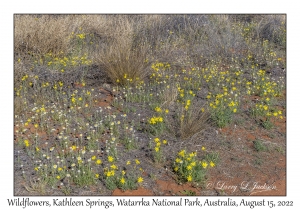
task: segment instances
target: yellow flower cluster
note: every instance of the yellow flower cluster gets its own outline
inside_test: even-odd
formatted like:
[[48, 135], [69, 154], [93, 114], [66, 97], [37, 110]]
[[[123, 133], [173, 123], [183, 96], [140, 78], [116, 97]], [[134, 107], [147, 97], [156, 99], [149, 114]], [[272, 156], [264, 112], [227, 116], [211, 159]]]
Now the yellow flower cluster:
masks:
[[155, 63], [151, 65], [151, 68], [156, 71], [168, 69], [170, 68], [170, 64], [169, 63], [165, 63], [160, 62], [156, 63]]
[[[154, 137], [155, 147], [154, 148], [155, 152], [159, 152], [161, 147], [161, 142], [159, 138], [157, 136], [155, 139]], [[167, 140], [163, 140], [162, 143], [165, 145], [168, 143]]]
[[60, 57], [55, 57], [50, 53], [49, 53], [45, 55], [45, 60], [41, 60], [40, 58], [39, 63], [36, 59], [35, 63], [37, 64], [38, 63], [43, 65], [46, 61], [48, 66], [61, 71], [62, 72], [66, 71], [62, 68], [69, 66], [73, 67], [76, 66], [85, 65], [89, 65], [93, 62], [87, 58], [87, 54], [85, 54], [82, 56], [81, 57], [77, 56], [68, 57], [61, 55], [58, 56]]
[[103, 173], [108, 177], [114, 176], [115, 175], [115, 171], [113, 170], [108, 170]]
[[83, 34], [77, 34], [76, 37], [78, 37], [80, 39], [85, 39], [86, 36], [85, 33], [81, 33]]
[[24, 143], [25, 147], [29, 147], [29, 145], [30, 145], [28, 140], [24, 140]]
[[[217, 94], [214, 96], [213, 97], [215, 100], [209, 103], [211, 104], [208, 105], [214, 109], [225, 109], [229, 108], [233, 113], [237, 112], [237, 108], [239, 104], [237, 100], [235, 100], [235, 98], [229, 96], [227, 92], [227, 88], [224, 88], [224, 93]], [[210, 94], [208, 94], [207, 98], [209, 99], [213, 96]]]
[[163, 122], [163, 117], [159, 117], [161, 116], [157, 117], [153, 117], [149, 119], [149, 123], [152, 124], [156, 124], [162, 122]]
[[255, 115], [256, 115], [269, 118], [273, 116], [278, 118], [283, 119], [282, 112], [281, 110], [275, 110], [270, 108], [267, 104], [263, 103], [258, 103], [255, 105], [255, 109], [253, 110]]
[[28, 78], [28, 75], [24, 75], [21, 80], [24, 81]]
[[182, 151], [178, 152], [177, 157], [175, 160], [173, 169], [178, 176], [183, 178], [184, 181], [192, 182], [190, 181], [198, 182], [202, 181], [204, 179], [205, 173], [204, 168], [205, 170], [209, 164], [212, 168], [216, 165], [212, 161], [208, 164], [205, 160], [201, 161], [197, 161], [196, 159], [197, 153], [195, 152], [188, 153], [184, 150], [180, 150]]

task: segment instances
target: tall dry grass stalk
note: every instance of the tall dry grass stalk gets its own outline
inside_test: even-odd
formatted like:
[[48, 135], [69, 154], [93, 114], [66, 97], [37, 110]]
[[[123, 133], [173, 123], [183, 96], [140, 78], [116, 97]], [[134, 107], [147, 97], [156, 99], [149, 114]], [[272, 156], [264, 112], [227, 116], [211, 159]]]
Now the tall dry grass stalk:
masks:
[[175, 84], [174, 86], [170, 86], [169, 88], [164, 89], [163, 94], [161, 94], [161, 99], [163, 103], [162, 102], [162, 107], [166, 107], [167, 108], [174, 103], [174, 102], [177, 98], [178, 94], [178, 90], [176, 86], [175, 88]]
[[187, 111], [183, 108], [180, 110], [181, 116], [184, 115], [184, 118], [180, 120], [180, 128], [179, 132], [182, 139], [185, 139], [192, 138], [200, 134], [208, 127], [208, 121], [210, 117], [209, 113], [205, 108], [203, 112], [203, 106], [199, 106], [199, 104], [197, 105], [192, 105], [188, 111]]

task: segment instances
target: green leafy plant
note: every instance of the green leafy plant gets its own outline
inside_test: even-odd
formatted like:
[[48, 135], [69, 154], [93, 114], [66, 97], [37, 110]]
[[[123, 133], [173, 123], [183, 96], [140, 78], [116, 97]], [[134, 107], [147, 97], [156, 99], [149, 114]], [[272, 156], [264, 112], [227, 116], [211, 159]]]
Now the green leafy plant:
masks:
[[263, 143], [261, 140], [256, 140], [252, 142], [254, 143], [253, 144], [256, 151], [259, 152], [266, 151], [267, 149], [267, 148]]
[[202, 183], [205, 179], [206, 169], [207, 171], [208, 166], [213, 167], [214, 167], [216, 163], [210, 162], [209, 163], [205, 160], [200, 161], [196, 159], [197, 152], [193, 152], [188, 154], [185, 150], [181, 150], [178, 154], [176, 159], [175, 160], [174, 164], [173, 169], [178, 176], [178, 180], [182, 182], [187, 182]]

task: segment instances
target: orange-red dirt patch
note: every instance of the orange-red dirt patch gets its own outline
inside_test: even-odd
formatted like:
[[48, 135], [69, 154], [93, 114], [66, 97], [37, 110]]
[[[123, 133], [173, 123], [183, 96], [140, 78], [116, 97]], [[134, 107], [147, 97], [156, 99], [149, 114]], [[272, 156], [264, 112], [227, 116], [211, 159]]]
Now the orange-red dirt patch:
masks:
[[192, 185], [186, 184], [180, 185], [171, 180], [169, 181], [158, 180], [156, 181], [159, 191], [163, 193], [163, 195], [167, 196], [174, 195], [185, 195], [184, 192], [188, 191], [196, 193], [194, 194], [196, 195], [200, 195], [200, 193], [199, 189], [191, 186]]
[[114, 196], [152, 196], [154, 195], [152, 191], [149, 190], [142, 187], [140, 187], [136, 190], [131, 190], [123, 191], [119, 189], [114, 190], [112, 194]]

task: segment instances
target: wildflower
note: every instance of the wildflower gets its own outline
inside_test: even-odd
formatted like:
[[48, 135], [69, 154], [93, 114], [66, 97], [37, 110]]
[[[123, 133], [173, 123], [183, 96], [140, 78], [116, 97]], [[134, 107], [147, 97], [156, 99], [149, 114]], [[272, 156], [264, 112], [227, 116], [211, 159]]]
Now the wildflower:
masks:
[[126, 184], [124, 183], [126, 182], [124, 177], [123, 176], [120, 180], [121, 185], [122, 184]]
[[187, 181], [190, 182], [192, 181], [192, 176], [190, 174], [187, 178]]
[[157, 144], [160, 140], [159, 139], [159, 138], [156, 137], [154, 140]]
[[123, 175], [127, 174], [126, 173], [123, 169], [121, 173], [123, 174], [121, 175]]
[[100, 165], [102, 162], [99, 158], [96, 162], [96, 164]]
[[155, 151], [157, 152], [161, 149], [159, 147], [155, 147]]
[[176, 158], [175, 162], [177, 163], [181, 163], [183, 161], [179, 158]]
[[35, 167], [34, 170], [37, 171], [40, 169], [37, 167]]
[[58, 169], [58, 171], [62, 171], [63, 170], [60, 166]]
[[156, 124], [156, 118], [152, 117], [154, 118], [150, 118], [149, 123], [152, 124]]
[[193, 152], [189, 154], [189, 157], [193, 157], [196, 156], [196, 152]]
[[127, 161], [126, 165], [130, 165], [132, 163], [129, 161]]
[[202, 167], [205, 168], [206, 168], [208, 164], [204, 161], [204, 162], [201, 163]]
[[175, 172], [179, 170], [178, 169], [180, 168], [176, 167], [174, 169]]
[[213, 167], [215, 166], [215, 163], [211, 161], [210, 162], [210, 166]]
[[192, 166], [190, 165], [188, 165], [187, 168], [187, 170], [192, 170]]
[[168, 114], [169, 112], [168, 108], [167, 110], [166, 108], [165, 113]]
[[162, 111], [160, 107], [156, 107], [155, 110], [157, 112], [161, 112]]
[[143, 182], [143, 178], [142, 177], [138, 177], [137, 182], [139, 183]]
[[167, 140], [163, 140], [163, 144], [167, 144], [168, 143]]
[[38, 124], [34, 124], [34, 127], [37, 128], [39, 127]]
[[95, 177], [98, 178], [99, 178], [99, 174], [95, 174]]
[[206, 150], [206, 149], [203, 145], [201, 149], [204, 151]]
[[108, 156], [108, 160], [109, 162], [113, 162], [114, 160], [115, 159], [111, 156]]
[[56, 169], [57, 167], [57, 165], [53, 165], [53, 168]]
[[108, 171], [107, 174], [108, 178], [110, 176], [114, 176], [115, 175], [115, 171], [113, 169], [112, 171]]
[[117, 168], [118, 167], [114, 164], [110, 166], [112, 169], [116, 170]]
[[95, 155], [91, 157], [91, 160], [96, 160], [96, 156]]
[[29, 141], [28, 140], [24, 140], [25, 147], [29, 147]]
[[135, 159], [136, 164], [139, 165], [140, 163], [141, 162], [137, 159]]
[[179, 156], [184, 157], [185, 155], [185, 150], [181, 150], [178, 154]]

